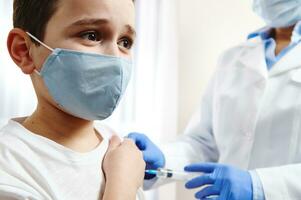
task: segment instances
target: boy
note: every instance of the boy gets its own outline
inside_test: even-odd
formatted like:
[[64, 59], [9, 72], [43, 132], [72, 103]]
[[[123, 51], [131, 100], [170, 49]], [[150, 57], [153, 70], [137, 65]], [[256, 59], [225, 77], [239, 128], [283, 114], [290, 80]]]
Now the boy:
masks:
[[14, 0], [14, 29], [9, 33], [7, 45], [11, 57], [24, 74], [30, 75], [38, 100], [37, 108], [31, 116], [11, 120], [0, 132], [0, 199], [52, 199], [79, 200], [114, 199], [134, 200], [137, 190], [142, 184], [145, 164], [139, 151], [132, 142], [125, 140], [122, 144], [116, 136], [112, 138], [108, 148], [108, 138], [113, 135], [112, 131], [104, 126], [96, 129], [93, 124], [93, 120], [102, 120], [110, 116], [123, 94], [130, 77], [131, 65], [131, 48], [135, 37], [134, 24], [134, 3], [130, 0]]

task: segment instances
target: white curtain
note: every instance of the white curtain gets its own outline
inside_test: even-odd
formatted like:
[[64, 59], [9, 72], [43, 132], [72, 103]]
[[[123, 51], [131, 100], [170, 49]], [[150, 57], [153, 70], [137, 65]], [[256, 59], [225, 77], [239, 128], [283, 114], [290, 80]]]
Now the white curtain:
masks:
[[[167, 140], [174, 137], [177, 133], [178, 105], [178, 62], [177, 39], [177, 23], [176, 4], [174, 0], [139, 0], [136, 2], [137, 14], [137, 22], [138, 40], [135, 53], [136, 57], [136, 71], [134, 79], [134, 95], [135, 99], [134, 104], [135, 111], [134, 122], [134, 129], [148, 134], [156, 142]], [[161, 199], [175, 199], [175, 192], [172, 185], [161, 190], [148, 195], [148, 199], [158, 200]]]
[[[137, 18], [136, 27], [138, 35], [135, 48], [134, 58], [135, 66], [134, 74], [127, 92], [127, 94], [118, 110], [114, 114], [107, 122], [111, 124], [120, 134], [125, 135], [131, 131], [136, 131], [148, 134], [151, 139], [158, 143], [175, 137], [177, 132], [178, 109], [178, 67], [177, 22], [176, 3], [172, 0], [136, 0], [136, 14]], [[174, 185], [172, 185], [160, 190], [146, 192], [146, 200], [175, 199], [175, 192]]]
[[[120, 105], [114, 114], [105, 122], [109, 124], [122, 135], [126, 135], [130, 131], [140, 131], [146, 133], [155, 141], [161, 141], [166, 139], [175, 135], [177, 131], [177, 76], [178, 78], [177, 53], [176, 6], [172, 0], [136, 0], [137, 20], [137, 30], [138, 36], [134, 51], [134, 59], [135, 67], [132, 79], [126, 94]], [[29, 77], [23, 74], [11, 60], [7, 52], [6, 45], [7, 34], [12, 27], [12, 0], [0, 0], [0, 25], [1, 29], [0, 34], [0, 126], [4, 124], [9, 118], [28, 115], [34, 110], [36, 103], [36, 97]], [[162, 195], [155, 191], [146, 193], [148, 199], [154, 199], [159, 200]], [[168, 191], [170, 195], [174, 191]]]

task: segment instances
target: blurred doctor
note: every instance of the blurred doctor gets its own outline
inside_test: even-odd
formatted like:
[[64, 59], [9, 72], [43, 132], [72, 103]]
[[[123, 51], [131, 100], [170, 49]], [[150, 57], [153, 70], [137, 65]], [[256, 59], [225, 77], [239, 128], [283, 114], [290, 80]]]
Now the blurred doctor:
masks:
[[[155, 169], [159, 167], [165, 167], [173, 169], [181, 169], [185, 166], [186, 171], [202, 172], [204, 174], [186, 183], [187, 189], [200, 188], [196, 195], [196, 199], [207, 199], [230, 200], [301, 200], [301, 194], [301, 45], [301, 0], [253, 0], [253, 10], [265, 20], [267, 26], [250, 34], [247, 41], [226, 51], [220, 58], [217, 70], [212, 79], [202, 100], [201, 106], [188, 126], [186, 133], [175, 142], [168, 144], [160, 149], [143, 134], [132, 133], [128, 136], [136, 141], [137, 146], [142, 150], [148, 168]], [[156, 179], [146, 175], [144, 179], [149, 179], [150, 183], [155, 183]]]

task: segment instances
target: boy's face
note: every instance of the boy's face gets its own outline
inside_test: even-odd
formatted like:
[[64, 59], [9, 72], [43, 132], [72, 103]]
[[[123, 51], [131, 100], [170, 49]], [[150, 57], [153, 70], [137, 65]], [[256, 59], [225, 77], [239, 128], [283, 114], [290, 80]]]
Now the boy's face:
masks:
[[[58, 9], [49, 21], [46, 27], [45, 34], [43, 42], [53, 48], [61, 48], [110, 55], [131, 59], [131, 53], [130, 49], [135, 38], [135, 33], [134, 24], [135, 18], [134, 14], [135, 12], [132, 0], [61, 0], [58, 5]], [[36, 63], [37, 68], [39, 71], [50, 52], [42, 46], [33, 49], [32, 55]]]
[[[61, 0], [55, 13], [49, 21], [46, 28], [43, 42], [52, 48], [59, 48], [68, 49], [86, 52], [104, 54], [131, 59], [131, 47], [135, 37], [134, 23], [135, 19], [134, 3], [130, 0]], [[51, 52], [41, 45], [39, 46], [32, 44], [29, 52], [36, 69], [40, 71], [43, 64]], [[38, 75], [32, 74], [33, 83], [40, 103], [41, 103], [41, 99], [55, 106], [55, 103], [48, 93], [43, 81]]]

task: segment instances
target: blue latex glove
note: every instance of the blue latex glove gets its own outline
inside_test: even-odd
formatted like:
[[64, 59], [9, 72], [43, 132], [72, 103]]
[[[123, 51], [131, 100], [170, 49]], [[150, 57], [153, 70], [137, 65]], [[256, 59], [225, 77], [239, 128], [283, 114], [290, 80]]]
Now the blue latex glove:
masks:
[[[130, 133], [128, 136], [128, 138], [133, 140], [136, 144], [138, 148], [142, 151], [144, 160], [146, 163], [146, 169], [156, 169], [164, 167], [165, 163], [165, 158], [162, 152], [146, 135], [138, 133]], [[155, 175], [145, 174], [145, 179], [151, 179], [155, 177]]]
[[[191, 165], [185, 167], [185, 171], [192, 172], [203, 172], [204, 174], [191, 180], [187, 182], [185, 186], [187, 189], [191, 189], [205, 186], [207, 186], [195, 194], [195, 198], [204, 200], [208, 199], [213, 200], [253, 200], [252, 178], [248, 171], [244, 171], [230, 166], [212, 163], [200, 163]], [[210, 196], [214, 196], [213, 198], [209, 198]]]

